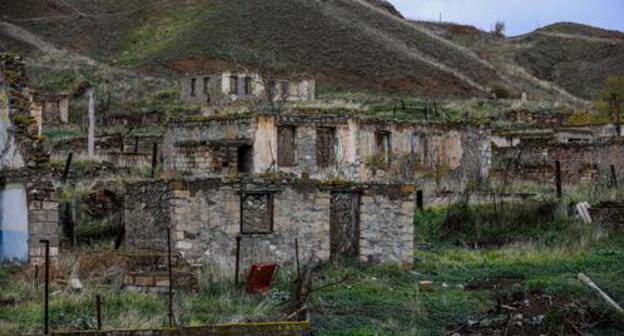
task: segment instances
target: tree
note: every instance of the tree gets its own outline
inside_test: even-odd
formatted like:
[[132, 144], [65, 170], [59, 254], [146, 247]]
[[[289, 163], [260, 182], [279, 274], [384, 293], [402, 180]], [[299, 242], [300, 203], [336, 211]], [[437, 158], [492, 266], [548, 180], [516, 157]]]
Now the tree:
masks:
[[[290, 72], [286, 75], [276, 75], [276, 73], [285, 73], [288, 71], [280, 70], [286, 67], [280, 60], [279, 56], [274, 51], [270, 50], [260, 51], [248, 48], [240, 48], [237, 53], [231, 52], [230, 57], [235, 66], [250, 75], [255, 73], [259, 76], [249, 76], [254, 82], [262, 87], [262, 94], [259, 101], [260, 109], [269, 112], [276, 114], [281, 114], [284, 110], [290, 98], [290, 83], [298, 81], [302, 79], [303, 75]], [[240, 63], [235, 54], [241, 55], [245, 55], [246, 60], [246, 64]]]
[[619, 76], [608, 76], [605, 80], [603, 85], [603, 89], [599, 92], [598, 96], [594, 103], [597, 110], [606, 115], [610, 115], [612, 112], [612, 106], [613, 94], [615, 94], [619, 100], [620, 104], [624, 101], [624, 75]]
[[506, 27], [505, 23], [502, 21], [497, 21], [495, 24], [494, 31], [495, 35], [500, 37], [504, 37], [505, 36], [504, 34]]

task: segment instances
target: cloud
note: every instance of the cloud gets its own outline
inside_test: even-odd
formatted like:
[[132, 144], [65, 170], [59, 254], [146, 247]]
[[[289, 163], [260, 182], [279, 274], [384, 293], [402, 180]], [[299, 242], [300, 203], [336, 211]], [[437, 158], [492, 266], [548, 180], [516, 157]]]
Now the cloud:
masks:
[[624, 30], [624, 21], [621, 17], [624, 12], [624, 1], [620, 0], [484, 0], [389, 0], [407, 17], [419, 20], [431, 20], [438, 21], [441, 13], [443, 21], [447, 21], [472, 25], [487, 30], [497, 21], [505, 21], [509, 35], [521, 34], [552, 23], [564, 21], [569, 21], [587, 24], [612, 29]]

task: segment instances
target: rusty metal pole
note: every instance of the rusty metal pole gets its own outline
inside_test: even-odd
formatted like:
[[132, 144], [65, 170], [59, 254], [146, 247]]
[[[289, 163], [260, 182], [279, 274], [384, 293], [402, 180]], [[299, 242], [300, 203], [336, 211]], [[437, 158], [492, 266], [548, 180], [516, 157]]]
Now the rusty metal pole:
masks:
[[556, 160], [555, 164], [556, 176], [556, 188], [557, 196], [560, 200], [562, 197], [562, 188], [561, 169], [561, 165], [559, 160]]
[[39, 242], [45, 244], [45, 276], [44, 299], [44, 335], [49, 335], [49, 250], [50, 240], [44, 239]]
[[242, 238], [240, 234], [236, 234], [236, 257], [234, 282], [235, 288], [238, 288], [239, 284], [239, 280], [240, 262], [240, 246]]
[[295, 247], [296, 259], [297, 277], [297, 281], [300, 281], [301, 279], [300, 269], [299, 254], [298, 240], [299, 239], [295, 238]]
[[102, 326], [101, 309], [101, 295], [97, 293], [95, 298], [96, 300], [96, 314], [97, 326], [97, 330], [102, 330]]
[[157, 143], [153, 143], [152, 157], [151, 176], [153, 179], [155, 176], [156, 172], [156, 168], [158, 161], [157, 154], [158, 156], [158, 145]]
[[167, 240], [168, 262], [168, 278], [169, 282], [168, 301], [168, 308], [169, 328], [173, 328], [174, 321], [173, 314], [173, 285], [172, 276], [171, 245], [170, 228], [167, 228]]

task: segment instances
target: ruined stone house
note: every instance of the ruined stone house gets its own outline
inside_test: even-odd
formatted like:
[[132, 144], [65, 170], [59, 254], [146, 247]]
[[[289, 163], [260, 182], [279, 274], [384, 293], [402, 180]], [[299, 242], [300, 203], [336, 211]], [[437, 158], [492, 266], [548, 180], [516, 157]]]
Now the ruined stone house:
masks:
[[40, 94], [36, 92], [31, 92], [30, 105], [30, 114], [36, 121], [39, 133], [40, 135], [44, 125], [49, 126], [57, 126], [63, 124], [67, 124], [69, 120], [69, 95], [50, 95]]
[[302, 180], [290, 177], [265, 177], [251, 178], [179, 178], [161, 182], [139, 182], [128, 185], [126, 201], [126, 247], [130, 249], [166, 249], [166, 228], [170, 229], [174, 248], [191, 263], [211, 266], [214, 271], [232, 275], [236, 254], [236, 237], [241, 236], [241, 264], [244, 269], [251, 264], [262, 262], [295, 263], [295, 239], [298, 239], [300, 261], [305, 262], [312, 256], [320, 261], [332, 258], [351, 257], [366, 261], [402, 264], [411, 264], [413, 251], [413, 216], [414, 208], [413, 185], [373, 184], [357, 184], [339, 185], [313, 180]]
[[266, 85], [271, 90], [273, 99], [282, 99], [286, 101], [303, 101], [315, 99], [315, 80], [310, 78], [297, 78], [279, 77], [269, 80], [264, 80], [259, 74], [253, 73], [230, 71], [190, 74], [180, 80], [181, 90], [181, 100], [190, 103], [208, 105], [215, 105], [239, 101], [266, 99]]
[[207, 176], [234, 175], [242, 173], [262, 174], [268, 172], [282, 172], [304, 178], [324, 180], [343, 180], [357, 182], [390, 182], [400, 183], [431, 179], [431, 175], [440, 174], [448, 181], [485, 178], [489, 169], [490, 159], [489, 133], [485, 129], [468, 125], [384, 121], [353, 116], [323, 114], [293, 113], [280, 115], [262, 114], [208, 118], [172, 125], [164, 137], [163, 152], [165, 169], [195, 175]]
[[156, 183], [140, 182], [128, 185], [126, 203], [126, 246], [131, 249], [164, 245], [164, 228], [170, 228], [177, 251], [190, 261], [203, 264], [212, 263], [220, 271], [230, 271], [234, 264], [236, 235], [242, 235], [242, 265], [260, 262], [294, 262], [294, 240], [298, 239], [302, 258], [312, 255], [322, 260], [343, 257], [355, 257], [361, 260], [401, 264], [412, 264], [413, 243], [414, 181], [430, 179], [429, 172], [443, 168], [449, 178], [462, 179], [487, 173], [489, 154], [487, 131], [469, 126], [442, 124], [390, 122], [336, 114], [294, 112], [284, 114], [251, 114], [204, 118], [197, 118], [171, 125], [163, 140], [163, 154], [166, 174], [174, 179]]

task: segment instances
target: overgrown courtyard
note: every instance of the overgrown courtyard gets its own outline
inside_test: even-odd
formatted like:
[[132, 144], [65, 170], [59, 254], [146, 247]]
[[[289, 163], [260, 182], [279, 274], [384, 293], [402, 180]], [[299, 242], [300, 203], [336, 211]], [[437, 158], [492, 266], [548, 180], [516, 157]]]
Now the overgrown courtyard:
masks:
[[[511, 219], [520, 217], [533, 205], [523, 203], [509, 206], [498, 231], [481, 228], [479, 241], [492, 243], [479, 248], [471, 217], [478, 213], [482, 226], [492, 218], [482, 206], [473, 206], [463, 213], [465, 228], [456, 227], [452, 234], [444, 232], [449, 220], [459, 223], [458, 208], [435, 207], [416, 213], [415, 228], [417, 245], [413, 267], [377, 266], [350, 261], [326, 262], [313, 271], [312, 292], [306, 304], [315, 332], [320, 335], [542, 335], [621, 335], [624, 330], [624, 320], [591, 289], [577, 279], [578, 273], [585, 273], [618, 302], [624, 297], [621, 281], [623, 274], [624, 242], [623, 238], [566, 216], [532, 217], [543, 222], [523, 227]], [[64, 252], [52, 274], [50, 322], [54, 330], [96, 328], [94, 295], [102, 294], [104, 328], [146, 328], [167, 326], [167, 296], [126, 292], [121, 287], [123, 272], [120, 254], [107, 243]], [[249, 321], [285, 320], [284, 308], [292, 296], [292, 283], [296, 273], [294, 266], [281, 268], [269, 296], [249, 296], [240, 288], [234, 288], [231, 278], [218, 277], [206, 269], [200, 273], [196, 291], [176, 293], [174, 297], [175, 324], [188, 326]], [[4, 335], [32, 334], [41, 330], [43, 315], [43, 284], [34, 280], [34, 267], [3, 266], [0, 275], [0, 329]], [[67, 281], [72, 271], [80, 274], [84, 290], [71, 289]], [[432, 281], [431, 288], [421, 285], [421, 281]], [[504, 222], [511, 222], [516, 229], [512, 230]]]

